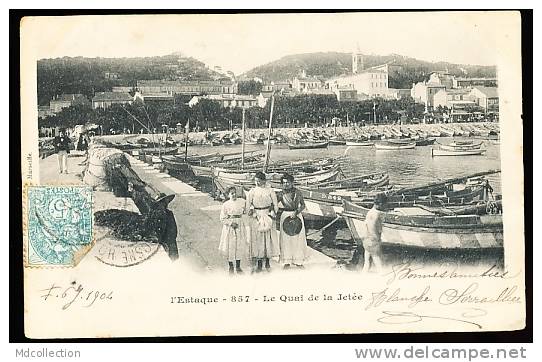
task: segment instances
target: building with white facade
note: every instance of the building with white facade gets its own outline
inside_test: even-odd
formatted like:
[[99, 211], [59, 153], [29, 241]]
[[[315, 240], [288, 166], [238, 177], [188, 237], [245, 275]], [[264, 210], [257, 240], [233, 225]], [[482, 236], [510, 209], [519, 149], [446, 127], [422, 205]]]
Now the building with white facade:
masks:
[[467, 101], [467, 102], [471, 101], [470, 96], [470, 89], [440, 89], [433, 97], [433, 107], [438, 107], [438, 106], [451, 108], [452, 104], [462, 101]]
[[486, 114], [491, 113], [495, 114], [499, 113], [499, 102], [498, 89], [495, 87], [487, 87], [477, 86], [472, 88], [469, 95], [470, 99], [483, 109]]
[[326, 81], [326, 88], [334, 91], [338, 89], [353, 89], [357, 91], [358, 95], [370, 97], [388, 97], [388, 75], [386, 71], [372, 68], [369, 68], [355, 74], [339, 77], [332, 78]]
[[195, 96], [189, 101], [188, 105], [191, 107], [195, 106], [201, 99], [206, 99], [214, 101], [219, 102], [222, 107], [228, 107], [233, 108], [237, 107], [246, 109], [257, 106], [265, 107], [265, 100], [262, 99], [265, 97], [257, 97], [249, 95], [227, 94], [223, 94], [219, 95], [213, 95]]
[[115, 92], [97, 92], [92, 100], [92, 109], [104, 109], [108, 108], [114, 104], [132, 104], [134, 100], [132, 96], [127, 93]]
[[295, 77], [292, 82], [292, 88], [297, 91], [301, 93], [309, 93], [314, 90], [322, 88], [323, 83], [318, 78], [314, 77], [306, 77], [300, 76], [302, 77]]

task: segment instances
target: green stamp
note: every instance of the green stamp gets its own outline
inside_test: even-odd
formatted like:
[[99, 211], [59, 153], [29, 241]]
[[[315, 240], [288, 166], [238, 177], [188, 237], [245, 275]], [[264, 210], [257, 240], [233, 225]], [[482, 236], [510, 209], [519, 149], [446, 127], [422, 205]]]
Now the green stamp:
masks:
[[93, 218], [92, 205], [92, 188], [85, 186], [30, 186], [27, 190], [27, 203], [26, 211], [27, 221], [26, 262], [28, 266], [73, 266], [91, 247], [93, 238], [92, 231]]

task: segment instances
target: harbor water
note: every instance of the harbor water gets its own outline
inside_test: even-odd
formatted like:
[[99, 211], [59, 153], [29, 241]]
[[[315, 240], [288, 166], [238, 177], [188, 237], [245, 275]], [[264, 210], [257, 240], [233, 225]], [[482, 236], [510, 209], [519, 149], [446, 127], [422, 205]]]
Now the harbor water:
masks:
[[[272, 144], [271, 161], [286, 160], [317, 159], [315, 158], [345, 156], [340, 162], [345, 177], [380, 172], [385, 172], [389, 174], [391, 186], [414, 186], [472, 174], [483, 171], [500, 169], [500, 145], [488, 140], [483, 141], [482, 148], [486, 150], [485, 154], [474, 156], [431, 156], [431, 148], [438, 148], [438, 143], [447, 144], [453, 141], [472, 140], [474, 138], [440, 137], [433, 146], [418, 146], [414, 149], [398, 150], [377, 150], [373, 147], [330, 146], [326, 149], [290, 150], [287, 144]], [[415, 250], [397, 247], [385, 247], [384, 251], [389, 262], [402, 263], [405, 259], [418, 263], [441, 263], [450, 261], [470, 265], [474, 264], [501, 265], [503, 261], [503, 250], [453, 250], [449, 251], [439, 250]], [[337, 260], [339, 264], [351, 262], [356, 246], [345, 223], [342, 220], [320, 232], [317, 232], [324, 224], [307, 222], [309, 246]], [[214, 152], [225, 153], [241, 152], [241, 145], [230, 145], [228, 146], [194, 146], [188, 148], [188, 154], [202, 154]], [[496, 194], [501, 194], [500, 173], [487, 176]], [[245, 151], [266, 151], [265, 145], [246, 145]], [[210, 191], [210, 185], [198, 184], [203, 191]], [[182, 176], [178, 176], [193, 184], [198, 182]]]
[[[398, 150], [377, 150], [373, 147], [330, 146], [326, 149], [290, 150], [287, 144], [272, 145], [271, 154], [271, 161], [310, 159], [328, 157], [346, 156], [341, 162], [345, 176], [350, 176], [368, 174], [379, 172], [388, 172], [390, 179], [390, 184], [401, 186], [413, 186], [476, 173], [493, 169], [500, 169], [499, 145], [485, 139], [481, 148], [488, 150], [483, 154], [478, 156], [441, 156], [431, 157], [431, 147], [438, 148], [437, 142], [432, 146], [418, 146], [414, 149]], [[189, 154], [201, 154], [215, 152], [224, 153], [241, 152], [241, 145], [233, 145], [231, 146], [194, 146], [188, 148]], [[495, 174], [488, 177], [495, 192], [500, 193], [500, 174]], [[473, 140], [473, 138], [448, 138], [444, 137], [436, 139], [438, 143], [447, 144], [455, 140]], [[265, 145], [246, 145], [245, 151], [266, 151]]]

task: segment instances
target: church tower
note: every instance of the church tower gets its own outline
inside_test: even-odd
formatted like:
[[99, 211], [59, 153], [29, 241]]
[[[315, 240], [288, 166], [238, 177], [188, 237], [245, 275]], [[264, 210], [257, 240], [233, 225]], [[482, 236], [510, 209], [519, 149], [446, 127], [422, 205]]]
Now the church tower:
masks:
[[356, 74], [362, 71], [363, 69], [363, 53], [362, 55], [359, 51], [357, 52], [353, 52], [352, 55], [352, 73]]
[[358, 50], [352, 53], [352, 70], [353, 74], [356, 74], [360, 72], [364, 69], [364, 63], [363, 54], [360, 53], [359, 48], [358, 49]]

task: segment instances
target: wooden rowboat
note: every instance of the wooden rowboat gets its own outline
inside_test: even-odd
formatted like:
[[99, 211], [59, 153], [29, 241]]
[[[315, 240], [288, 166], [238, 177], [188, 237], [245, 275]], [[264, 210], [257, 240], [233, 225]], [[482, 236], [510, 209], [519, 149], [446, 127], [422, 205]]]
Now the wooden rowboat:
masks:
[[365, 141], [349, 140], [351, 141], [346, 141], [346, 146], [361, 147], [373, 146], [374, 144], [374, 142]]
[[179, 147], [177, 146], [173, 146], [171, 147], [158, 147], [146, 148], [138, 149], [136, 150], [140, 153], [148, 154], [153, 155], [173, 155], [178, 153]]
[[415, 141], [410, 138], [400, 138], [398, 139], [388, 139], [387, 138], [386, 143], [391, 144], [405, 145], [410, 144]]
[[325, 141], [327, 142], [310, 142], [294, 144], [290, 143], [288, 145], [289, 149], [294, 149], [292, 150], [299, 149], [318, 149], [327, 148], [329, 143], [329, 142]]
[[425, 146], [434, 144], [436, 140], [436, 138], [425, 138], [423, 139], [419, 139], [415, 141], [417, 147], [418, 146]]
[[375, 143], [375, 148], [378, 150], [396, 150], [413, 149], [416, 147], [416, 143], [414, 142], [409, 143], [405, 144], [395, 144], [387, 142], [382, 142], [384, 143]]
[[483, 149], [460, 150], [448, 150], [440, 148], [441, 149], [433, 149], [432, 147], [431, 151], [431, 155], [432, 157], [439, 156], [466, 156], [481, 155], [487, 150]]
[[447, 145], [443, 144], [439, 144], [440, 149], [451, 151], [456, 151], [456, 150], [460, 151], [475, 150], [480, 149], [483, 143], [484, 142], [475, 143], [477, 144], [470, 142], [471, 143], [453, 142]]
[[[320, 170], [313, 172], [300, 172], [293, 175], [295, 184], [302, 185], [312, 184], [334, 180], [340, 172], [338, 164], [330, 167], [326, 167]], [[249, 181], [252, 185], [255, 173], [256, 172], [246, 172], [242, 173], [234, 172], [229, 172], [225, 170], [217, 169], [213, 172], [215, 178], [221, 179], [233, 182], [238, 181], [242, 182]], [[281, 182], [282, 172], [275, 172], [267, 175], [267, 178], [271, 186], [276, 187], [281, 187]]]
[[328, 139], [330, 147], [331, 146], [336, 145], [334, 146], [339, 146], [346, 145], [347, 141], [344, 138], [340, 137], [332, 137]]
[[[405, 215], [409, 210], [397, 209], [391, 212], [384, 212], [384, 219], [382, 225], [382, 233], [381, 240], [383, 244], [388, 244], [430, 249], [466, 249], [503, 248], [503, 228], [502, 215], [472, 215], [440, 216], [434, 215], [426, 211], [425, 214], [411, 215]], [[344, 200], [344, 208], [341, 214], [345, 219], [355, 241], [361, 244], [366, 231], [365, 218], [369, 209]]]

